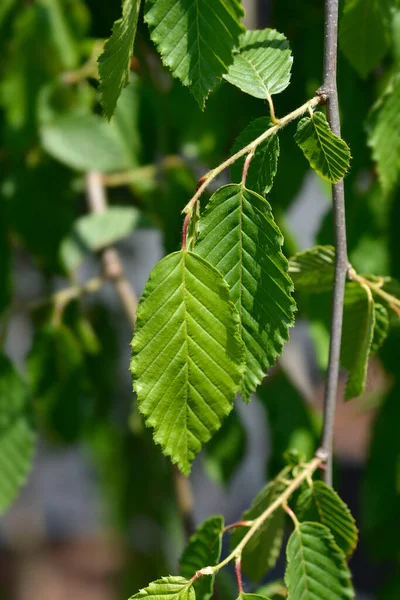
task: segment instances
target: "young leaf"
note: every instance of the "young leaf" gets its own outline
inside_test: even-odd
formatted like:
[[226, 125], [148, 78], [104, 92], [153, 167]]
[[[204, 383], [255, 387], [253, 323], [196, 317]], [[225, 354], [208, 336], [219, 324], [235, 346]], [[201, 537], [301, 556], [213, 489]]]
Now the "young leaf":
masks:
[[151, 37], [158, 49], [165, 65], [169, 67], [174, 77], [179, 78], [184, 85], [189, 87], [201, 109], [204, 109], [206, 99], [233, 60], [232, 52], [239, 42], [239, 36], [243, 29], [240, 20], [244, 13], [239, 0], [182, 0], [146, 0], [145, 9], [145, 20], [149, 25]]
[[307, 117], [303, 118], [298, 124], [295, 139], [296, 142], [302, 150], [310, 165], [320, 176], [332, 183], [336, 183], [343, 178], [350, 165], [350, 150], [345, 141], [333, 134], [326, 119], [325, 115], [321, 112], [314, 112], [312, 118]]
[[354, 520], [347, 506], [334, 490], [321, 481], [315, 481], [312, 488], [309, 488], [303, 491], [297, 502], [296, 515], [302, 521], [309, 521], [318, 522], [328, 527], [335, 539], [336, 544], [341, 548], [345, 555], [348, 557], [352, 554], [357, 544], [358, 538], [358, 531]]
[[[224, 526], [224, 519], [220, 516], [212, 516], [197, 528], [196, 532], [191, 537], [188, 545], [181, 556], [180, 563], [180, 574], [189, 579], [199, 570], [205, 566], [213, 566], [217, 564], [220, 558], [222, 547], [222, 537]], [[203, 576], [194, 582], [194, 586], [197, 600], [209, 600], [213, 592], [214, 576]]]
[[285, 575], [285, 580], [288, 592], [287, 600], [315, 600], [321, 598], [325, 600], [348, 600], [354, 598], [354, 593], [351, 583], [351, 577], [342, 552], [336, 545], [333, 537], [328, 528], [321, 524], [304, 522], [295, 529], [289, 539], [287, 547], [287, 565]]
[[[246, 187], [264, 197], [271, 189], [275, 175], [277, 171], [279, 152], [279, 137], [276, 135], [270, 137], [258, 146], [252, 159], [248, 170], [246, 182]], [[248, 125], [237, 138], [232, 148], [231, 154], [234, 154], [247, 145], [267, 130], [272, 124], [271, 120], [266, 117], [260, 117]], [[242, 178], [242, 174], [245, 158], [245, 156], [235, 162], [231, 168], [231, 178], [233, 182], [240, 183]]]
[[133, 54], [133, 47], [136, 31], [141, 0], [123, 0], [122, 11], [122, 17], [114, 23], [111, 37], [105, 43], [103, 52], [98, 59], [99, 68], [100, 84], [99, 90], [101, 103], [103, 107], [105, 116], [110, 120], [113, 114], [122, 89], [129, 83], [130, 62]]
[[383, 0], [346, 0], [339, 30], [339, 40], [341, 49], [349, 61], [361, 77], [365, 78], [384, 56], [388, 48], [390, 36], [390, 31], [385, 12]]
[[334, 274], [335, 250], [333, 246], [317, 246], [299, 253], [289, 259], [289, 273], [294, 283], [296, 290], [311, 293], [319, 293], [333, 290]]
[[379, 180], [385, 194], [389, 194], [393, 189], [398, 181], [400, 169], [400, 154], [392, 150], [400, 145], [400, 75], [396, 74], [390, 81], [388, 87], [372, 113], [368, 123], [368, 143], [372, 149], [372, 156], [376, 163]]
[[158, 263], [151, 274], [138, 308], [136, 330], [132, 342], [133, 354], [131, 366], [135, 390], [138, 396], [139, 409], [146, 419], [146, 424], [154, 428], [154, 439], [173, 460], [185, 474], [189, 473], [192, 460], [204, 444], [221, 425], [224, 418], [231, 410], [234, 397], [240, 386], [243, 372], [243, 352], [239, 334], [239, 319], [235, 308], [229, 301], [229, 290], [220, 273], [203, 259], [193, 253], [182, 251], [168, 256]]
[[[285, 514], [280, 506], [261, 526], [255, 533], [246, 545], [242, 554], [242, 569], [254, 584], [256, 583], [275, 565], [280, 553], [283, 539]], [[278, 481], [271, 481], [259, 492], [253, 502], [251, 507], [243, 513], [241, 520], [252, 520], [258, 517], [284, 490], [286, 485]], [[235, 547], [245, 535], [248, 529], [245, 527], [238, 527], [232, 535], [231, 548]]]
[[238, 466], [244, 457], [246, 446], [246, 433], [236, 411], [232, 411], [223, 423], [221, 428], [212, 438], [206, 447], [205, 462], [205, 469], [209, 477], [223, 485], [227, 485]]
[[150, 583], [149, 586], [141, 590], [130, 598], [130, 600], [134, 600], [145, 597], [154, 600], [164, 600], [168, 597], [168, 600], [195, 600], [196, 596], [191, 582], [180, 576], [168, 576]]
[[374, 301], [370, 290], [367, 286], [362, 287], [356, 283], [347, 283], [345, 291], [343, 321], [343, 330], [341, 348], [341, 364], [348, 372], [348, 379], [345, 394], [346, 400], [359, 396], [364, 392], [366, 380], [368, 361], [370, 355], [375, 323], [374, 308]]
[[224, 78], [244, 92], [257, 98], [267, 99], [274, 94], [280, 93], [289, 85], [293, 60], [288, 42], [284, 35], [272, 29], [250, 31], [248, 30], [241, 36], [239, 51], [235, 56], [233, 62]]
[[291, 296], [293, 288], [292, 283], [287, 273], [287, 262], [281, 251], [283, 241], [282, 236], [273, 218], [270, 206], [262, 197], [237, 184], [230, 184], [219, 189], [212, 196], [200, 221], [198, 242], [195, 247], [195, 252], [205, 258], [221, 272], [231, 289], [231, 299], [238, 311], [240, 319], [240, 333], [245, 345], [246, 359], [246, 369], [240, 395], [248, 402], [251, 394], [262, 380], [267, 370], [281, 353], [284, 344], [288, 339], [288, 331], [294, 321], [293, 315], [295, 304]]
[[375, 302], [374, 307], [375, 323], [372, 342], [371, 347], [371, 353], [376, 352], [383, 344], [388, 334], [389, 328], [389, 317], [387, 309], [381, 304]]
[[105, 247], [129, 235], [136, 225], [139, 217], [138, 211], [134, 207], [114, 206], [108, 208], [105, 212], [86, 215], [77, 219], [70, 234], [63, 241], [60, 248], [60, 255], [63, 263], [68, 271], [72, 271], [76, 269], [82, 261], [87, 252], [93, 252]]
[[5, 355], [0, 354], [0, 471], [2, 475], [0, 479], [0, 514], [4, 513], [13, 502], [27, 478], [32, 466], [36, 437], [27, 414], [29, 396], [27, 387], [9, 360]]

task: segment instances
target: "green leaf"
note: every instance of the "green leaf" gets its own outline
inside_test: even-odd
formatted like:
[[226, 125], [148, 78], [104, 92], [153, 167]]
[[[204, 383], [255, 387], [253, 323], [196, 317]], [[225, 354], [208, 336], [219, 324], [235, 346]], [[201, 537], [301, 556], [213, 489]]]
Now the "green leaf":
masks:
[[[274, 178], [277, 171], [279, 152], [279, 137], [276, 135], [270, 137], [258, 146], [252, 159], [248, 171], [246, 181], [246, 186], [253, 191], [264, 197], [272, 187]], [[272, 126], [271, 120], [266, 117], [260, 117], [252, 122], [243, 130], [234, 143], [231, 153], [233, 155], [254, 140]], [[231, 178], [233, 182], [238, 183], [242, 180], [242, 174], [245, 158], [245, 156], [235, 162], [231, 168]]]
[[269, 600], [269, 598], [264, 595], [263, 595], [256, 593], [243, 593], [243, 591], [240, 595], [238, 600]]
[[[245, 574], [250, 578], [253, 583], [257, 583], [270, 569], [274, 567], [279, 556], [283, 539], [285, 515], [283, 510], [280, 506], [260, 527], [254, 534], [243, 550], [242, 557], [242, 568]], [[264, 510], [276, 500], [285, 489], [286, 485], [279, 481], [271, 481], [258, 493], [250, 508], [244, 512], [240, 520], [252, 520], [261, 515]], [[231, 546], [233, 548], [241, 541], [249, 529], [246, 527], [237, 527], [232, 535]]]
[[356, 547], [358, 539], [358, 531], [354, 520], [348, 507], [334, 490], [321, 481], [315, 481], [312, 488], [305, 489], [297, 501], [296, 514], [301, 521], [311, 521], [320, 523], [328, 527], [335, 539], [336, 543], [348, 558], [353, 553]]
[[99, 68], [100, 84], [99, 90], [101, 103], [104, 109], [105, 116], [110, 119], [114, 112], [118, 99], [123, 88], [129, 84], [130, 63], [133, 53], [133, 48], [136, 32], [141, 0], [123, 0], [122, 9], [122, 18], [114, 22], [111, 36], [105, 43], [103, 52], [98, 59]]
[[240, 319], [240, 333], [245, 345], [246, 359], [246, 369], [240, 395], [248, 402], [251, 394], [264, 377], [267, 369], [274, 364], [289, 336], [289, 327], [293, 326], [295, 305], [291, 295], [293, 288], [292, 283], [287, 273], [287, 262], [281, 251], [283, 241], [282, 236], [274, 220], [269, 204], [260, 196], [248, 190], [241, 185], [232, 184], [222, 187], [213, 194], [200, 221], [198, 242], [195, 247], [195, 252], [205, 258], [219, 270], [226, 279], [231, 291], [231, 299], [238, 311]]
[[400, 96], [400, 75], [396, 74], [390, 81], [388, 86], [384, 94], [378, 102], [368, 121], [368, 143], [372, 149], [372, 156], [376, 164], [379, 180], [385, 194], [389, 194], [393, 190], [399, 179], [400, 165], [400, 154], [392, 150], [400, 145], [400, 104], [399, 100]]
[[154, 600], [195, 600], [195, 593], [191, 582], [182, 577], [176, 576], [168, 576], [150, 583], [149, 586], [141, 590], [130, 598], [130, 600], [135, 600], [141, 598], [150, 597]]
[[376, 302], [374, 304], [374, 319], [375, 323], [372, 342], [371, 347], [371, 353], [376, 352], [383, 344], [387, 337], [389, 330], [389, 317], [387, 309], [382, 305]]
[[341, 352], [341, 364], [348, 372], [348, 379], [345, 394], [346, 400], [359, 396], [364, 392], [367, 374], [368, 360], [370, 355], [375, 323], [374, 308], [374, 302], [369, 286], [362, 287], [356, 283], [348, 283], [345, 290]]
[[246, 446], [246, 433], [236, 411], [232, 411], [223, 423], [221, 428], [212, 438], [206, 447], [205, 462], [205, 468], [209, 477], [221, 484], [226, 485], [228, 484], [237, 467], [244, 458]]
[[270, 597], [275, 600], [279, 598], [286, 598], [287, 592], [285, 585], [283, 580], [276, 580], [278, 581], [273, 581], [262, 586], [256, 590], [257, 594], [264, 596]]
[[387, 21], [383, 0], [346, 0], [339, 30], [339, 41], [341, 49], [349, 61], [361, 77], [365, 78], [384, 56], [388, 48], [390, 36], [390, 30]]
[[154, 428], [154, 439], [185, 474], [189, 473], [192, 460], [202, 447], [220, 427], [225, 416], [231, 411], [234, 398], [240, 386], [243, 372], [243, 352], [239, 334], [239, 321], [237, 313], [229, 300], [229, 289], [219, 272], [202, 258], [190, 252], [180, 251], [166, 257], [156, 265], [150, 276], [137, 311], [137, 324], [132, 343], [133, 353], [131, 364], [134, 388], [138, 396], [139, 410], [145, 416], [147, 425]]
[[118, 241], [129, 235], [138, 222], [139, 214], [134, 207], [114, 206], [108, 208], [105, 212], [90, 214], [81, 217], [75, 221], [72, 231], [63, 241], [60, 248], [60, 255], [64, 265], [68, 271], [72, 271], [76, 269], [82, 261], [86, 253], [97, 251]]
[[239, 0], [183, 0], [146, 0], [145, 9], [145, 20], [149, 25], [151, 37], [161, 55], [163, 62], [184, 85], [188, 87], [202, 110], [208, 96], [233, 61], [233, 50], [237, 46], [243, 27], [240, 23], [243, 11]]
[[27, 414], [28, 404], [30, 399], [27, 387], [19, 374], [5, 355], [0, 354], [0, 487], [0, 514], [4, 513], [14, 501], [25, 482], [32, 466], [36, 437]]
[[[224, 526], [224, 519], [220, 516], [212, 516], [199, 526], [196, 531], [190, 538], [189, 543], [182, 555], [180, 561], [180, 575], [189, 579], [199, 570], [207, 565], [212, 566], [216, 565], [220, 559], [222, 547], [222, 537]], [[209, 600], [213, 592], [214, 576], [203, 576], [194, 582], [194, 587], [197, 600]]]
[[296, 291], [303, 291], [309, 293], [319, 293], [333, 290], [334, 274], [335, 252], [334, 246], [317, 246], [315, 247], [298, 253], [289, 260], [289, 274], [293, 280]]
[[298, 124], [295, 139], [296, 142], [302, 150], [310, 165], [320, 176], [332, 183], [336, 183], [343, 178], [350, 165], [350, 150], [345, 141], [333, 134], [327, 121], [325, 115], [321, 112], [314, 112], [312, 118], [306, 116]]
[[315, 600], [321, 598], [325, 600], [342, 600], [354, 598], [354, 592], [351, 583], [351, 577], [342, 552], [336, 545], [333, 537], [328, 528], [321, 524], [303, 522], [295, 529], [289, 539], [287, 547], [287, 564], [285, 578], [288, 591], [287, 600]]
[[282, 92], [290, 84], [291, 69], [293, 60], [288, 42], [284, 35], [272, 29], [250, 31], [248, 30], [241, 36], [239, 52], [235, 55], [233, 63], [230, 67], [227, 75], [223, 75], [225, 79], [246, 93], [257, 98], [267, 99], [274, 94]]

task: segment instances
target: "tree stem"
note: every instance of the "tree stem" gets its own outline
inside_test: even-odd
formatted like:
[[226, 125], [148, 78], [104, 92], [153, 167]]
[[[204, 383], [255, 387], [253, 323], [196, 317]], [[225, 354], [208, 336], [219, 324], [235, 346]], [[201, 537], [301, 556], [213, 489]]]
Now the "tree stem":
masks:
[[[328, 370], [324, 401], [324, 419], [321, 446], [318, 454], [326, 460], [326, 468], [324, 472], [324, 478], [327, 485], [332, 485], [332, 462], [334, 425], [339, 373], [341, 337], [342, 333], [344, 293], [347, 272], [349, 268], [347, 253], [345, 210], [344, 185], [343, 180], [332, 186], [332, 196], [335, 244], [336, 249], [334, 286], [332, 308], [330, 345]], [[340, 120], [336, 77], [337, 73], [338, 5], [340, 0], [325, 0], [325, 19], [324, 72], [323, 86], [320, 91], [327, 99], [327, 119], [334, 134], [340, 137]]]

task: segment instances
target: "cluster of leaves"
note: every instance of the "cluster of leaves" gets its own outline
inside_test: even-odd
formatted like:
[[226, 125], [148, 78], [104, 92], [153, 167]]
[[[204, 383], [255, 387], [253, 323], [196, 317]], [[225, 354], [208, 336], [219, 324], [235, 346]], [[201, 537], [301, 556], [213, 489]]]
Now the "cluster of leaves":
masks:
[[[350, 261], [353, 266], [347, 285], [341, 363], [348, 373], [347, 398], [359, 395], [365, 390], [368, 360], [375, 351], [390, 378], [374, 428], [364, 488], [362, 524], [376, 558], [398, 560], [400, 532], [394, 536], [394, 526], [400, 522], [398, 481], [399, 371], [399, 293], [398, 180], [400, 171], [399, 44], [400, 7], [397, 0], [345, 0], [340, 22], [339, 85], [343, 134], [352, 149], [352, 160], [347, 143], [332, 135], [322, 111], [304, 108], [294, 137], [306, 160], [293, 142], [293, 130], [282, 128], [274, 113], [272, 97], [278, 93], [280, 115], [304, 104], [320, 84], [323, 7], [319, 0], [271, 2], [271, 28], [247, 32], [242, 25], [243, 11], [240, 0], [124, 0], [122, 5], [82, 0], [38, 0], [33, 3], [6, 0], [0, 8], [2, 48], [0, 95], [1, 162], [0, 189], [0, 342], [6, 344], [0, 358], [0, 463], [5, 474], [0, 487], [0, 511], [5, 511], [16, 497], [32, 466], [37, 429], [55, 443], [88, 443], [120, 520], [147, 513], [163, 525], [171, 519], [171, 469], [142, 427], [135, 405], [132, 429], [114, 418], [117, 347], [105, 309], [90, 310], [78, 301], [49, 302], [33, 315], [35, 333], [23, 377], [6, 356], [7, 326], [14, 313], [17, 300], [15, 258], [28, 255], [50, 284], [60, 274], [75, 286], [85, 257], [121, 240], [137, 228], [150, 225], [161, 228], [167, 257], [153, 269], [139, 308], [131, 362], [139, 409], [165, 452], [187, 473], [194, 457], [207, 441], [205, 462], [208, 473], [226, 486], [246, 452], [246, 433], [232, 403], [237, 391], [247, 403], [255, 389], [268, 415], [272, 441], [269, 477], [279, 473], [285, 450], [295, 448], [311, 459], [318, 440], [320, 421], [284, 371], [259, 385], [281, 352], [294, 319], [293, 287], [300, 316], [309, 320], [322, 371], [326, 366], [330, 298], [333, 282], [332, 222], [328, 213], [316, 238], [321, 245], [302, 253], [291, 235], [285, 213], [304, 181], [308, 165], [330, 183], [345, 177]], [[290, 590], [299, 579], [293, 554], [304, 552], [313, 575], [320, 548], [332, 548], [330, 567], [340, 586], [335, 599], [351, 595], [342, 555], [351, 526], [342, 522], [342, 538], [335, 533], [334, 518], [317, 518], [307, 490], [303, 490], [306, 522], [320, 522], [319, 526], [303, 524], [301, 502], [296, 509], [299, 524], [289, 544], [286, 584]], [[195, 189], [198, 173], [241, 151], [271, 128], [277, 128], [257, 146], [244, 179], [245, 152], [231, 166], [231, 183], [216, 191], [198, 217], [196, 205], [184, 248], [179, 251], [182, 210]], [[284, 515], [281, 508], [247, 544], [242, 566], [254, 581], [271, 567], [281, 544]], [[112, 204], [104, 214], [87, 214], [82, 194], [88, 171], [100, 171], [105, 186], [110, 186]], [[207, 529], [207, 558], [181, 569], [186, 582], [198, 568], [218, 563], [220, 551], [221, 522], [217, 517]], [[163, 552], [150, 563], [136, 557], [137, 575], [131, 586], [142, 585], [167, 568]], [[142, 594], [192, 594], [192, 586], [174, 579], [167, 590], [152, 586]], [[271, 491], [263, 491], [243, 519], [253, 518], [271, 502]], [[198, 597], [212, 593], [206, 575], [195, 582]], [[391, 599], [399, 581], [394, 580], [384, 593]], [[131, 492], [139, 488], [148, 491], [146, 501]], [[274, 555], [260, 558], [267, 545]], [[165, 497], [164, 506], [147, 499]], [[263, 589], [260, 596], [273, 596], [273, 591]], [[322, 493], [315, 481], [312, 494]]]

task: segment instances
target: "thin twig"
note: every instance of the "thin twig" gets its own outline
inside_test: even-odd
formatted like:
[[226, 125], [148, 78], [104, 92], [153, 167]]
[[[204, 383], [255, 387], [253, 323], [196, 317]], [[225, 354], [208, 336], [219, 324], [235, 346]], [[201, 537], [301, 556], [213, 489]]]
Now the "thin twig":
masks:
[[[324, 472], [324, 478], [327, 485], [332, 485], [332, 469], [333, 437], [338, 385], [341, 338], [342, 334], [344, 293], [347, 272], [349, 268], [347, 252], [344, 189], [343, 180], [332, 186], [332, 195], [335, 243], [336, 250], [335, 257], [335, 273], [332, 308], [329, 357], [328, 370], [324, 401], [324, 417], [322, 439], [319, 455], [326, 460], [326, 468]], [[340, 137], [340, 120], [336, 78], [337, 70], [338, 5], [340, 0], [325, 0], [325, 18], [324, 73], [323, 85], [320, 91], [322, 96], [327, 98], [327, 119], [334, 134]]]

